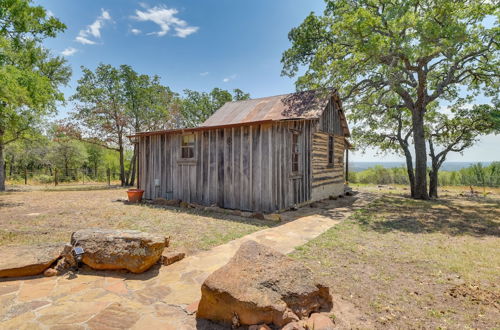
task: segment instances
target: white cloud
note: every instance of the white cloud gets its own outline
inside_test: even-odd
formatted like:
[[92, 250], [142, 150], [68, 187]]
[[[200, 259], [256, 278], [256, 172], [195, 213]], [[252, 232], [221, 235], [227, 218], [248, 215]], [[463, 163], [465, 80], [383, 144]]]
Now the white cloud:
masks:
[[86, 38], [81, 36], [77, 36], [74, 40], [82, 44], [85, 44], [92, 45], [97, 43]]
[[198, 31], [199, 28], [197, 27], [191, 27], [181, 28], [177, 27], [176, 29], [175, 27], [176, 32], [176, 36], [181, 37], [179, 38], [184, 38]]
[[64, 56], [71, 56], [75, 54], [78, 50], [78, 49], [71, 47], [69, 47], [67, 48], [60, 53]]
[[235, 79], [237, 76], [238, 75], [234, 74], [228, 77], [225, 77], [223, 80], [223, 82], [227, 83], [228, 82]]
[[54, 17], [54, 13], [50, 10], [47, 9], [46, 11], [46, 15], [49, 17]]
[[93, 38], [98, 40], [101, 36], [101, 31], [106, 21], [111, 20], [111, 17], [108, 11], [101, 9], [101, 15], [91, 24], [85, 29], [79, 31], [79, 33], [75, 40], [80, 43], [90, 45], [96, 44], [96, 41], [90, 39]]
[[204, 72], [200, 73], [200, 76], [205, 76], [209, 75], [209, 72]]
[[141, 34], [141, 30], [133, 28], [129, 31], [133, 34], [136, 35], [137, 35]]
[[139, 4], [145, 9], [143, 10], [136, 9], [136, 16], [132, 16], [132, 18], [138, 21], [145, 22], [149, 21], [158, 25], [161, 30], [149, 33], [150, 35], [165, 36], [173, 27], [175, 31], [175, 36], [184, 38], [198, 31], [199, 28], [194, 26], [189, 26], [187, 22], [175, 16], [179, 13], [176, 9], [163, 6], [157, 6], [149, 8], [144, 4]]

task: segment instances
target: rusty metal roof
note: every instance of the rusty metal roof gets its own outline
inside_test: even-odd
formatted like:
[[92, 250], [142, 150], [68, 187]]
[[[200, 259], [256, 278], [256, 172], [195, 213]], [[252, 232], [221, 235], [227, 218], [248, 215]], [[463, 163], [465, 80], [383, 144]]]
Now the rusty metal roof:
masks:
[[329, 101], [332, 100], [338, 104], [340, 114], [341, 124], [345, 136], [350, 136], [349, 129], [347, 123], [338, 94], [334, 89], [328, 90], [314, 90], [281, 95], [241, 101], [228, 102], [218, 110], [201, 125], [197, 127], [146, 132], [139, 132], [128, 137], [155, 135], [157, 134], [178, 133], [183, 133], [220, 128], [225, 128], [264, 123], [270, 123], [275, 121], [288, 120], [299, 120], [316, 119], [320, 117], [325, 109]]
[[208, 127], [232, 124], [252, 123], [262, 121], [274, 121], [292, 119], [314, 119], [320, 117], [331, 97], [331, 93], [318, 90], [308, 91], [262, 98], [231, 102], [227, 103], [218, 110], [201, 125], [201, 127]]

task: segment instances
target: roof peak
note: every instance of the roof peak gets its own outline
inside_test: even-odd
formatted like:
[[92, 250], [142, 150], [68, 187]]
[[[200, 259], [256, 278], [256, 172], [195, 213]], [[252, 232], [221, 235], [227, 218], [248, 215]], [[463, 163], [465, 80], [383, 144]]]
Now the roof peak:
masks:
[[281, 97], [299, 94], [304, 93], [308, 93], [320, 91], [325, 91], [330, 90], [330, 92], [334, 92], [336, 90], [333, 88], [319, 88], [315, 89], [301, 91], [298, 91], [290, 93], [287, 93], [269, 96], [255, 98], [251, 98], [243, 100], [229, 101], [226, 103], [232, 103], [245, 102], [259, 100], [264, 99], [268, 99]]
[[201, 126], [205, 127], [212, 126], [219, 126], [223, 124], [237, 124], [268, 120], [311, 119], [320, 117], [329, 101], [334, 89], [317, 89], [311, 90], [265, 97], [261, 98], [228, 102], [226, 103], [206, 120]]

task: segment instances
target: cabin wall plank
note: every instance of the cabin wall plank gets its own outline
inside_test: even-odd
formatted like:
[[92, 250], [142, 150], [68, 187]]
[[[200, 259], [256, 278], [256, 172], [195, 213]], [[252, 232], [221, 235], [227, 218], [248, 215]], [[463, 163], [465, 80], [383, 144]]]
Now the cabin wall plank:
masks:
[[[269, 212], [290, 207], [297, 203], [305, 202], [311, 198], [312, 175], [315, 171], [310, 154], [314, 144], [313, 141], [314, 121], [305, 120], [243, 126], [239, 127], [218, 129], [195, 132], [195, 155], [192, 161], [181, 160], [181, 133], [144, 136], [139, 139], [139, 177], [147, 199], [170, 197], [204, 205], [216, 204], [220, 207], [260, 212]], [[292, 130], [299, 132], [300, 176], [291, 176], [291, 148]], [[160, 186], [155, 188], [154, 179], [160, 180]]]

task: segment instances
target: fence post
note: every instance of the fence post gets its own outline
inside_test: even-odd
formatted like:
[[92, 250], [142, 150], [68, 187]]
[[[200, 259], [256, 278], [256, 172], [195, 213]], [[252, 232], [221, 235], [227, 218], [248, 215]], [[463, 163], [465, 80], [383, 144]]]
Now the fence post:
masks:
[[84, 185], [85, 183], [85, 170], [83, 170], [82, 173], [82, 181]]
[[109, 168], [107, 168], [107, 174], [108, 186], [110, 186], [110, 179], [111, 173]]
[[27, 184], [27, 168], [25, 168], [24, 171], [24, 180], [26, 186]]
[[56, 187], [58, 184], [58, 173], [57, 169], [58, 168], [54, 169], [54, 183]]

